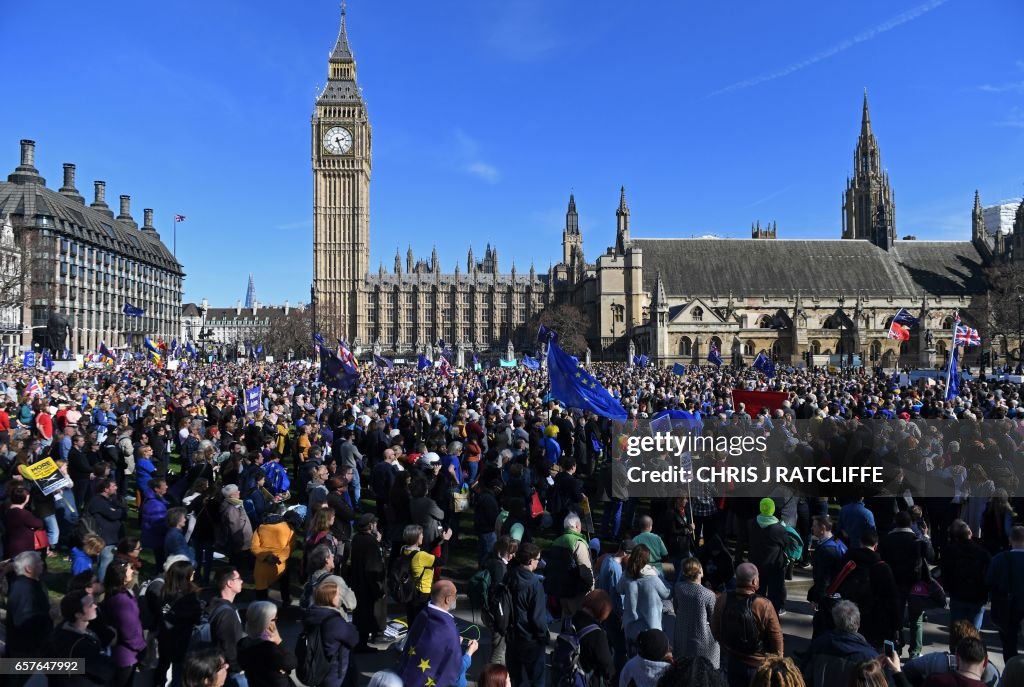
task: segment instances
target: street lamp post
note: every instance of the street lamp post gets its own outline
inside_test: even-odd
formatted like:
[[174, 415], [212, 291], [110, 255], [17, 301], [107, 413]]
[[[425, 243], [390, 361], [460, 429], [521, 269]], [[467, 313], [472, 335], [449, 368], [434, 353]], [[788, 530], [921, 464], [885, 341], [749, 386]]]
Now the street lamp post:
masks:
[[1022, 306], [1024, 306], [1024, 290], [1019, 285], [1017, 288], [1017, 303], [1018, 325], [1018, 347], [1017, 351], [1018, 363], [1016, 369], [1016, 374], [1021, 375], [1024, 371], [1022, 367], [1022, 353], [1024, 353], [1024, 323], [1022, 323]]
[[201, 325], [199, 338], [200, 340], [204, 364], [208, 360], [206, 352], [206, 342], [208, 335], [206, 328], [207, 316], [209, 308], [209, 301], [204, 297], [200, 305], [201, 319]]

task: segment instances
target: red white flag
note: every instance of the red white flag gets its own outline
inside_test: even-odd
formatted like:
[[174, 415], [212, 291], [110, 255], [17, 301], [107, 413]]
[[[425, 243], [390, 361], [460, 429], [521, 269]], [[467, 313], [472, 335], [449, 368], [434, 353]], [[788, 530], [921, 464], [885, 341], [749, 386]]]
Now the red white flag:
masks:
[[893, 339], [901, 341], [909, 341], [911, 337], [909, 329], [893, 320], [890, 326], [887, 336], [889, 339]]

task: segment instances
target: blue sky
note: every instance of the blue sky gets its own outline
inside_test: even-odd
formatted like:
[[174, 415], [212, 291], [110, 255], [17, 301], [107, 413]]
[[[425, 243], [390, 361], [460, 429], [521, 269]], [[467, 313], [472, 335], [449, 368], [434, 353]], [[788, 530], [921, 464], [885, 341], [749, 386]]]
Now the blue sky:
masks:
[[[463, 263], [471, 241], [479, 257], [487, 240], [498, 245], [503, 269], [557, 262], [568, 193], [574, 190], [589, 261], [613, 243], [619, 185], [626, 185], [634, 236], [748, 235], [751, 221], [776, 221], [780, 238], [837, 238], [840, 234], [840, 201], [859, 129], [862, 92], [868, 86], [874, 127], [896, 195], [898, 233], [931, 239], [968, 239], [973, 191], [980, 188], [985, 205], [1021, 195], [1024, 183], [1024, 2], [951, 0], [757, 3], [612, 2], [605, 0], [454, 0], [444, 3], [350, 0], [348, 10], [349, 35], [375, 135], [371, 201], [371, 269], [381, 260], [390, 268], [396, 246], [427, 258], [435, 242], [445, 271]], [[339, 5], [325, 0], [280, 3], [263, 0], [71, 3], [29, 3], [4, 1], [0, 45], [7, 96], [0, 112], [0, 172], [17, 166], [18, 138], [37, 140], [37, 165], [53, 189], [60, 186], [62, 162], [78, 163], [78, 189], [91, 200], [93, 179], [106, 179], [108, 200], [129, 192], [136, 220], [151, 206], [168, 245], [175, 212], [189, 217], [178, 231], [178, 253], [188, 273], [184, 299], [231, 305], [243, 295], [251, 271], [261, 302], [306, 301], [312, 272], [312, 192], [310, 122], [316, 88], [326, 80], [327, 56], [336, 39]]]

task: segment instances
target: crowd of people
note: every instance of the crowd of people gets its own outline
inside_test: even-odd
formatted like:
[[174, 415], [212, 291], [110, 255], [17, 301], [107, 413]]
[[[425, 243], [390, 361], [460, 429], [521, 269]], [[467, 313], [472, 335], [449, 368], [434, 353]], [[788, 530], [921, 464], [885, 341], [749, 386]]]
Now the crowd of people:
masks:
[[[362, 367], [352, 390], [328, 389], [309, 362], [190, 365], [173, 371], [137, 362], [64, 374], [8, 366], [0, 371], [0, 454], [7, 658], [83, 657], [85, 674], [50, 676], [52, 685], [141, 685], [143, 673], [158, 687], [358, 685], [361, 661], [397, 634], [394, 669], [373, 674], [370, 685], [508, 685], [708, 685], [794, 687], [805, 685], [1024, 686], [1024, 659], [1016, 659], [1024, 602], [1024, 527], [1020, 523], [1018, 467], [1024, 467], [1024, 417], [1018, 385], [1006, 380], [971, 379], [948, 401], [942, 383], [909, 384], [890, 374], [859, 369], [780, 369], [770, 378], [754, 370], [707, 366], [678, 374], [663, 368], [594, 363], [589, 369], [625, 409], [628, 419], [617, 423], [551, 399], [545, 370], [495, 368], [444, 375], [430, 369]], [[675, 488], [643, 498], [617, 489], [632, 459], [616, 449], [623, 437], [666, 408], [702, 417], [704, 433], [766, 437], [769, 452], [695, 456], [719, 465], [754, 464], [781, 456], [790, 465], [882, 464], [890, 478], [885, 489], [733, 495]], [[806, 651], [789, 650], [779, 621], [793, 608], [785, 582], [801, 569], [809, 571], [813, 637]], [[925, 652], [922, 629], [925, 616], [949, 605], [949, 651]], [[785, 392], [787, 401], [752, 414], [731, 399], [732, 388]], [[981, 632], [986, 620], [997, 628], [1005, 668], [1001, 674], [989, 660]], [[64, 479], [51, 491], [28, 468], [48, 458]], [[485, 629], [456, 620], [453, 612], [466, 598]]]

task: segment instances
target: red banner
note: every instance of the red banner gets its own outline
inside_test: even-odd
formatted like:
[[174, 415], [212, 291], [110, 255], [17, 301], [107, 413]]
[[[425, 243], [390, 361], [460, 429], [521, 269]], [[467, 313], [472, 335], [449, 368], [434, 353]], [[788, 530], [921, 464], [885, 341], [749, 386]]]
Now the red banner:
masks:
[[789, 399], [789, 394], [786, 392], [769, 392], [749, 391], [737, 389], [733, 389], [732, 393], [734, 410], [738, 410], [740, 403], [744, 404], [746, 412], [752, 416], [757, 415], [763, 406], [771, 410], [783, 409], [783, 402]]

